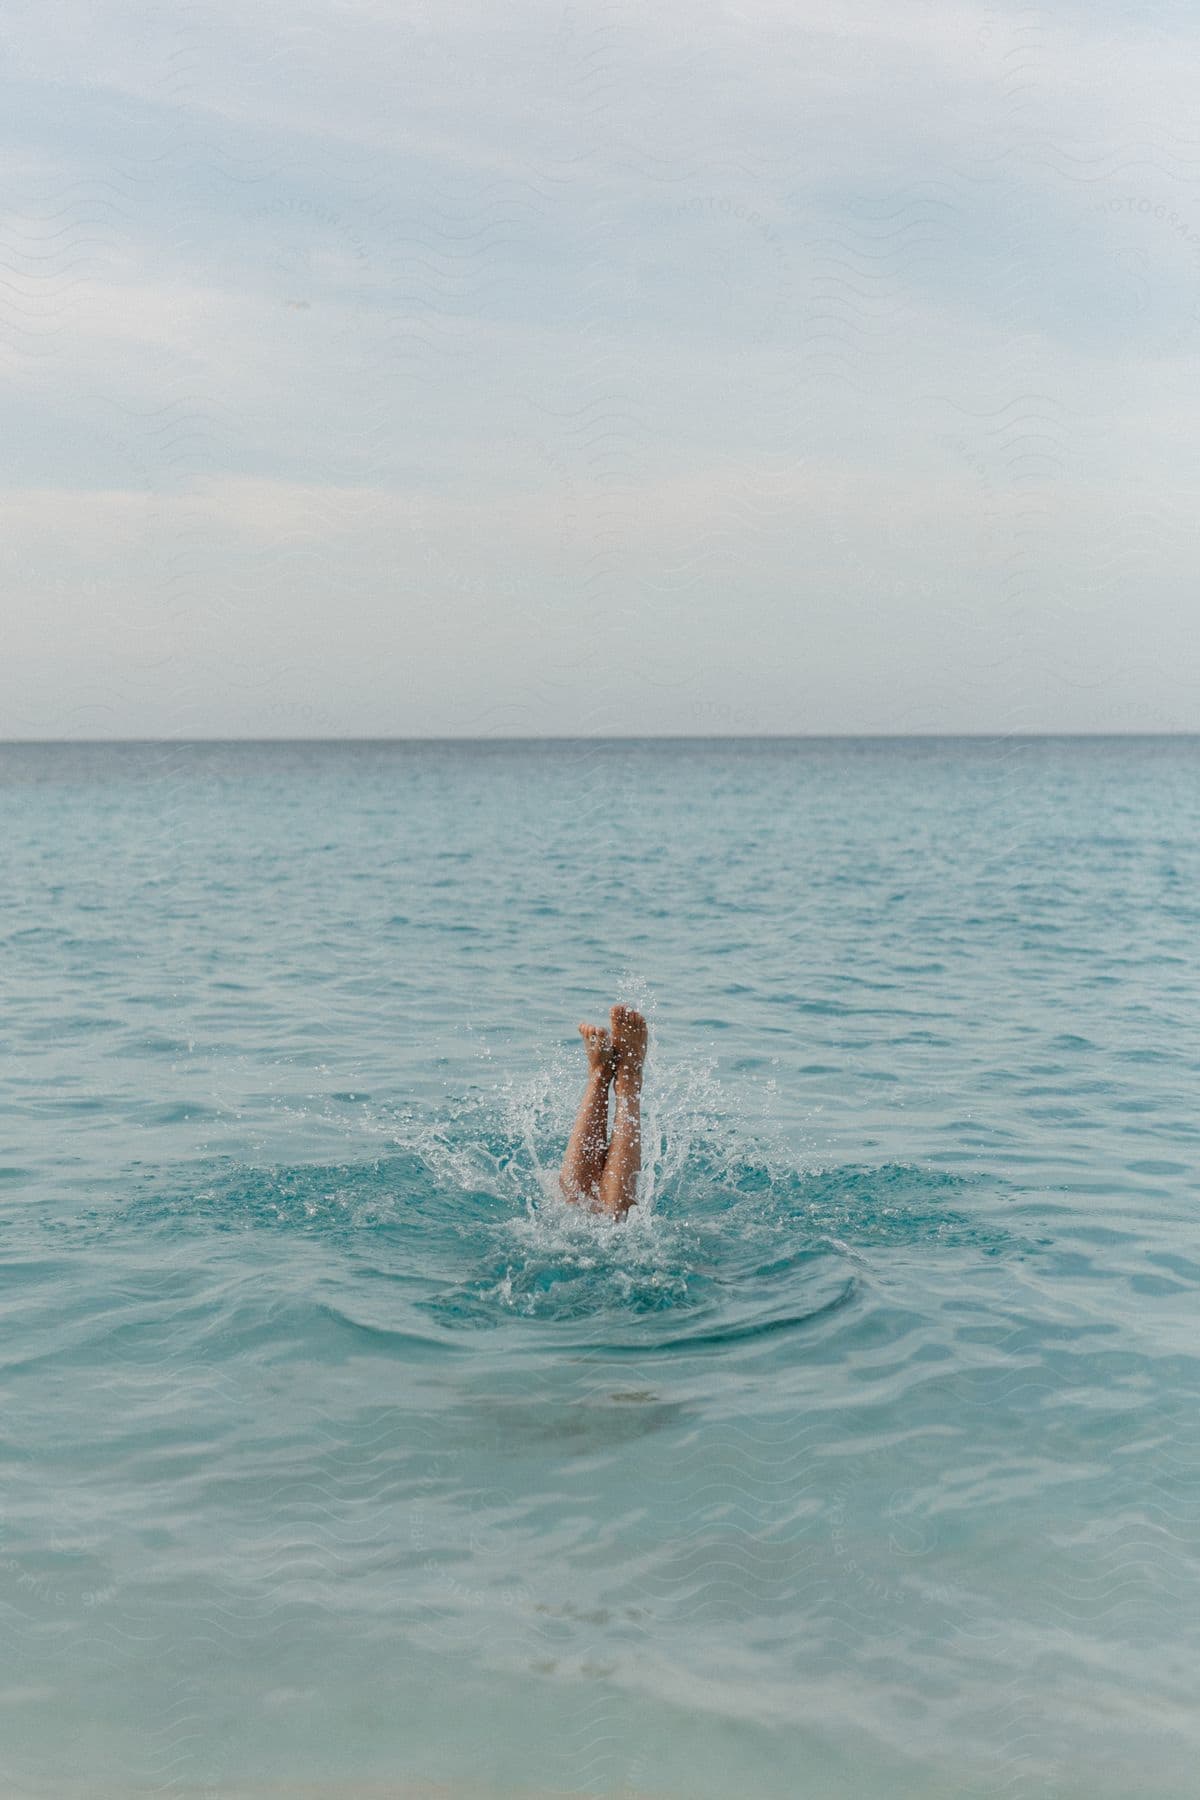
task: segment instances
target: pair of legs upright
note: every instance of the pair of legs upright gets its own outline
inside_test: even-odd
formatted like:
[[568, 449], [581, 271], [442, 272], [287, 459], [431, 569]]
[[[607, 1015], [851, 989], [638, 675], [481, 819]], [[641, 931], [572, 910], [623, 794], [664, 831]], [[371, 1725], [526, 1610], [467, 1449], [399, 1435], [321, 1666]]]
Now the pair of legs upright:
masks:
[[[563, 1162], [560, 1184], [565, 1199], [622, 1217], [636, 1201], [637, 1179], [641, 1164], [641, 1087], [648, 1032], [644, 1016], [630, 1008], [618, 1005], [611, 1008], [609, 1029], [583, 1022], [579, 1027], [588, 1056], [587, 1084]], [[616, 1095], [611, 1137], [608, 1132], [609, 1088]]]

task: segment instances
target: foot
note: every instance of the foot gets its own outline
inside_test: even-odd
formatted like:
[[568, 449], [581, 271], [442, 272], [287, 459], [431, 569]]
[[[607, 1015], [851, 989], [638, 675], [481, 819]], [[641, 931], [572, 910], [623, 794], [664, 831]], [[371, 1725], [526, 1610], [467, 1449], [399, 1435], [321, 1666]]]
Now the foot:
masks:
[[611, 1038], [618, 1076], [640, 1085], [648, 1038], [648, 1027], [644, 1016], [632, 1008], [616, 1004], [610, 1010]]
[[616, 1054], [609, 1031], [594, 1024], [583, 1022], [578, 1027], [586, 1049], [590, 1072], [602, 1075], [607, 1082], [612, 1080], [616, 1067]]

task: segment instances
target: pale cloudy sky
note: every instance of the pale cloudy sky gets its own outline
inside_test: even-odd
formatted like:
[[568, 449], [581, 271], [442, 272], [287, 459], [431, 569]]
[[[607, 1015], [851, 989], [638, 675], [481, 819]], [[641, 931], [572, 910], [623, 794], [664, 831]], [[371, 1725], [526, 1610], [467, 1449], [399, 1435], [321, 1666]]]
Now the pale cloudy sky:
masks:
[[924, 0], [537, 3], [533, 0], [213, 0], [154, 9], [110, 0], [9, 0], [0, 16], [0, 367], [6, 427], [0, 442], [0, 737], [1200, 730], [1195, 491], [1200, 390], [1200, 15], [1190, 3], [1006, 5]]

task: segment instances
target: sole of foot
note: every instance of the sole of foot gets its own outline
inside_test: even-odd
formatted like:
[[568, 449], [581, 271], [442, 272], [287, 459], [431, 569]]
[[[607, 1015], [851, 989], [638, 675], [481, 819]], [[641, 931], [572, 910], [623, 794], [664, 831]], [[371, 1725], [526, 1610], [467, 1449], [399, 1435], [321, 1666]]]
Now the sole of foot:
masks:
[[648, 1043], [648, 1027], [644, 1016], [634, 1009], [623, 1005], [614, 1005], [610, 1012], [610, 1031], [618, 1076], [623, 1072], [640, 1080]]
[[587, 1054], [589, 1070], [600, 1073], [611, 1079], [615, 1071], [616, 1056], [609, 1030], [601, 1026], [582, 1021], [578, 1027]]

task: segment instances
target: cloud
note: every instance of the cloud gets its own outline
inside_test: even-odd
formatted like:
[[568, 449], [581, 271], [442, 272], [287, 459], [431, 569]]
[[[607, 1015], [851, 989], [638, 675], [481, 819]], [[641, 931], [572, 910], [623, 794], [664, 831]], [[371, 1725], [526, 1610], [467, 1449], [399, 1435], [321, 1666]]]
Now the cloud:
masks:
[[[1190, 568], [1185, 463], [1200, 339], [1200, 235], [1189, 73], [1200, 27], [1153, 28], [1130, 13], [931, 3], [794, 7], [778, 0], [620, 10], [321, 4], [158, 13], [71, 3], [5, 15], [8, 112], [15, 135], [0, 226], [0, 365], [10, 420], [1, 472], [13, 655], [87, 632], [91, 605], [110, 645], [154, 645], [183, 669], [261, 657], [290, 617], [312, 711], [333, 638], [369, 681], [379, 646], [403, 642], [421, 673], [419, 720], [461, 719], [461, 664], [449, 626], [492, 646], [491, 676], [557, 717], [530, 669], [570, 688], [570, 658], [587, 616], [627, 619], [626, 636], [587, 638], [575, 685], [619, 696], [634, 653], [647, 686], [671, 690], [686, 633], [686, 679], [729, 719], [753, 709], [746, 670], [819, 663], [851, 729], [869, 729], [883, 691], [867, 671], [867, 621], [908, 685], [911, 716], [937, 720], [948, 636], [961, 668], [944, 693], [947, 722], [977, 657], [972, 717], [1083, 727], [1103, 709], [1046, 687], [1046, 666], [1065, 667], [1081, 624], [1125, 648], [1136, 617], [1148, 670], [1123, 698], [1117, 657], [1107, 707], [1154, 722], [1154, 666], [1171, 709], [1181, 668], [1177, 598]], [[787, 729], [786, 679], [779, 675], [771, 721]], [[737, 651], [720, 635], [737, 605]]]

